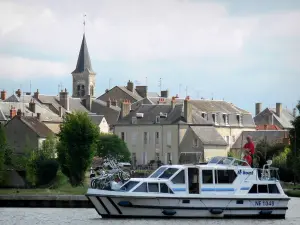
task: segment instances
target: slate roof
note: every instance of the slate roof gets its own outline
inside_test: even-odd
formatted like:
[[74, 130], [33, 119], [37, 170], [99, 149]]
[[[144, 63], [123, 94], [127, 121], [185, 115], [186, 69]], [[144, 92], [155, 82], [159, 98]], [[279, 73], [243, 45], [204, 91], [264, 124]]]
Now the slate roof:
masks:
[[15, 107], [16, 110], [21, 109], [22, 113], [24, 113], [26, 117], [27, 116], [32, 116], [32, 115], [36, 117], [38, 112], [39, 113], [41, 114], [41, 120], [44, 121], [49, 121], [60, 122], [63, 120], [59, 116], [47, 108], [37, 103], [36, 104], [35, 113], [31, 112], [29, 109], [29, 103], [17, 102], [0, 102], [0, 109], [4, 115], [8, 118], [10, 117], [10, 111], [11, 107]]
[[[248, 112], [237, 107], [230, 103], [224, 101], [202, 100], [190, 100], [188, 104], [192, 104], [192, 123], [201, 125], [210, 124], [215, 124], [213, 118], [213, 114], [217, 114], [216, 115], [217, 126], [226, 126], [223, 116], [223, 112], [224, 113], [228, 114], [228, 122], [229, 126], [240, 126], [238, 120], [237, 115], [241, 115], [242, 119], [242, 125], [245, 127], [255, 127], [255, 124], [253, 120], [252, 115]], [[176, 104], [173, 110], [170, 104], [143, 104], [143, 102], [152, 102], [148, 97], [133, 104], [132, 105], [132, 112], [127, 116], [119, 120], [117, 124], [130, 124], [132, 120], [132, 117], [136, 115], [136, 113], [144, 113], [144, 117], [137, 120], [137, 124], [151, 124], [155, 123], [156, 117], [160, 112], [169, 114], [167, 119], [161, 118], [161, 123], [185, 123], [184, 114], [184, 108], [182, 103], [183, 99], [176, 99]], [[207, 114], [203, 117], [202, 112], [204, 112]]]
[[[47, 138], [48, 136], [53, 134], [53, 133], [45, 124], [40, 121], [35, 117], [26, 116], [22, 116], [20, 117], [16, 116], [12, 119], [18, 119], [21, 121], [35, 132], [39, 137], [43, 138]], [[8, 126], [11, 124], [9, 123], [8, 123], [4, 126]]]
[[93, 71], [89, 54], [85, 37], [85, 33], [83, 36], [83, 37], [79, 54], [76, 67], [74, 71], [71, 73], [80, 73], [86, 70], [93, 73]]
[[92, 112], [100, 115], [104, 115], [107, 122], [110, 125], [116, 124], [116, 123], [118, 120], [120, 113], [121, 108], [114, 106], [107, 107], [107, 103], [101, 100], [97, 99], [92, 101]]
[[259, 131], [243, 131], [231, 148], [238, 149], [239, 149], [247, 142], [246, 138], [249, 134], [252, 137], [253, 141], [255, 144], [262, 140], [264, 140], [268, 142], [270, 144], [278, 142], [282, 144], [283, 138], [288, 137], [289, 137], [289, 135], [288, 131], [284, 130], [268, 130], [260, 131], [262, 130]]
[[272, 108], [267, 108], [254, 117], [254, 120], [257, 126], [258, 125], [271, 124], [271, 117], [273, 114], [273, 124], [278, 126], [284, 129], [289, 129], [293, 128], [293, 125], [291, 123], [294, 119], [292, 112], [291, 112], [286, 109], [282, 109], [281, 116], [282, 117], [278, 117], [278, 116], [276, 113], [276, 109]]
[[20, 97], [19, 97], [15, 94], [13, 94], [3, 101], [4, 102], [20, 102], [29, 103], [33, 97], [29, 95], [23, 95]]
[[214, 145], [223, 146], [227, 146], [227, 142], [224, 139], [218, 132], [215, 127], [211, 126], [190, 126], [190, 130], [191, 128], [195, 134], [200, 140], [204, 145]]
[[99, 126], [102, 121], [104, 117], [103, 115], [98, 115], [94, 114], [96, 115], [90, 114], [88, 115], [92, 122], [97, 126]]

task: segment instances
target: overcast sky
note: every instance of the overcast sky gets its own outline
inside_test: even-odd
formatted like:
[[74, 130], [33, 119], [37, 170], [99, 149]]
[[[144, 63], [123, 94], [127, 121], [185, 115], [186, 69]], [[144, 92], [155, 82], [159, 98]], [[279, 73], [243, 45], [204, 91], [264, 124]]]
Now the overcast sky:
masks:
[[63, 0], [59, 1], [41, 0], [0, 0], [0, 88], [7, 90], [9, 94], [21, 86], [24, 91], [28, 91], [31, 79], [32, 90], [39, 89], [42, 94], [57, 94], [59, 83], [71, 90], [72, 80], [71, 73], [75, 68], [83, 33], [83, 14], [86, 13], [86, 37], [93, 68], [97, 74], [96, 91], [99, 96], [109, 85], [109, 78], [111, 86], [124, 85], [130, 79], [141, 85], [147, 82], [150, 91], [159, 91], [159, 79], [162, 78], [162, 89], [168, 88], [172, 95], [178, 94], [185, 98], [186, 92], [193, 98], [205, 98], [224, 99], [254, 113], [254, 102], [262, 102], [264, 107], [274, 107], [277, 102], [282, 102], [285, 107], [292, 108], [300, 98], [299, 84], [300, 80], [300, 0], [253, 0], [249, 1], [231, 0], [111, 0]]

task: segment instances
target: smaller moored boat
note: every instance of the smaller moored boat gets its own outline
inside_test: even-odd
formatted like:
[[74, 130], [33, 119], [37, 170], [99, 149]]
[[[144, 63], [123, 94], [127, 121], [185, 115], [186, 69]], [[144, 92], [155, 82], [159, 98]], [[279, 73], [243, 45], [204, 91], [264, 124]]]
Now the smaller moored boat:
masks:
[[108, 190], [88, 189], [86, 196], [91, 201], [99, 215], [104, 218], [131, 217], [151, 217], [168, 218], [172, 217], [181, 218], [203, 218], [207, 217], [214, 218], [240, 217], [284, 218], [288, 207], [289, 197], [285, 195], [278, 178], [278, 169], [271, 167], [271, 160], [261, 169], [255, 168], [251, 168], [247, 162], [230, 157], [214, 157], [206, 165], [165, 165], [160, 167], [147, 178], [132, 178], [121, 186], [119, 190]]

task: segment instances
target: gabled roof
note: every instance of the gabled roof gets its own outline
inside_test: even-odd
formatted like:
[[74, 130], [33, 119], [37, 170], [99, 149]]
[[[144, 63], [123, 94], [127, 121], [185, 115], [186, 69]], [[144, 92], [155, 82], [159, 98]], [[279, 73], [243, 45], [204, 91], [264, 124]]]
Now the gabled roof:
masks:
[[111, 125], [116, 124], [116, 123], [118, 120], [120, 112], [120, 108], [115, 106], [113, 106], [107, 107], [107, 103], [101, 100], [97, 99], [92, 101], [92, 112], [100, 115], [104, 115], [105, 118], [108, 124]]
[[85, 71], [86, 70], [87, 70], [92, 73], [93, 73], [93, 71], [89, 54], [85, 37], [85, 33], [83, 36], [83, 37], [79, 54], [76, 67], [74, 71], [71, 73], [80, 73]]
[[19, 120], [22, 122], [38, 135], [41, 138], [46, 138], [50, 135], [52, 135], [54, 134], [45, 124], [40, 121], [35, 117], [25, 116], [15, 116], [12, 120], [5, 125], [5, 126], [9, 126], [13, 123], [10, 122], [14, 120]]
[[204, 145], [214, 145], [223, 146], [227, 146], [227, 142], [224, 139], [218, 132], [215, 127], [211, 126], [190, 126], [190, 128], [200, 140]]
[[103, 115], [96, 115], [90, 114], [88, 115], [93, 123], [97, 126], [99, 126], [102, 121], [104, 117]]
[[256, 131], [243, 131], [231, 148], [238, 149], [242, 148], [247, 141], [246, 138], [249, 134], [251, 136], [253, 141], [255, 144], [259, 142], [260, 141], [264, 140], [268, 143], [271, 144], [277, 143], [281, 143], [283, 142], [283, 138], [288, 138], [289, 136], [289, 132], [285, 130], [260, 130]]
[[254, 117], [254, 120], [256, 124], [257, 125], [272, 124], [272, 123], [284, 129], [289, 129], [293, 128], [293, 126], [291, 122], [292, 121], [294, 120], [294, 117], [292, 113], [286, 109], [282, 109], [280, 118], [276, 113], [276, 109], [272, 108], [266, 108]]

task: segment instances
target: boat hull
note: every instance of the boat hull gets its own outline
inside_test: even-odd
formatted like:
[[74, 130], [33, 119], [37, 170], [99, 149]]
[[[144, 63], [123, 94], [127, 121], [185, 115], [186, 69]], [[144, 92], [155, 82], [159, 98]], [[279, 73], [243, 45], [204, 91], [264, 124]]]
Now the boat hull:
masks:
[[160, 197], [151, 198], [147, 197], [100, 195], [87, 195], [87, 198], [91, 201], [99, 215], [103, 218], [234, 218], [238, 217], [249, 218], [285, 218], [289, 198], [241, 198], [243, 197], [223, 198], [217, 197], [213, 198], [201, 197], [197, 198], [181, 197], [172, 198]]

